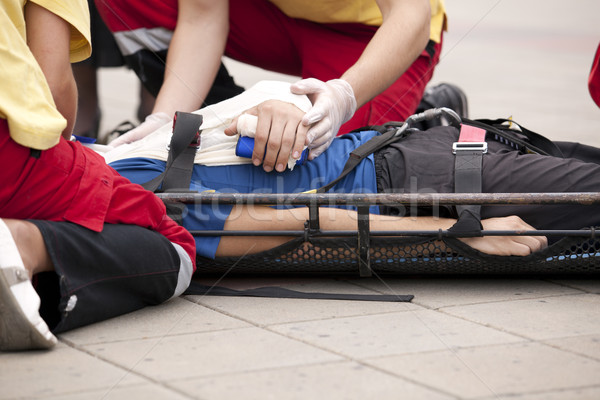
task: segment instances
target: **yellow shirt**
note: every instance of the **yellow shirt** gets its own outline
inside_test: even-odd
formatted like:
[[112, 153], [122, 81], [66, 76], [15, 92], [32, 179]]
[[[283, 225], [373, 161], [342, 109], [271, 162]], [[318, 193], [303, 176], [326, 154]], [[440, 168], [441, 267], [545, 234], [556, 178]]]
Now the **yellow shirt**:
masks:
[[[61, 134], [67, 124], [66, 120], [57, 110], [47, 83], [42, 71], [26, 43], [26, 31], [24, 13], [24, 6], [28, 0], [2, 0], [0, 10], [0, 118], [7, 119], [11, 138], [21, 145], [42, 150], [47, 149], [58, 143]], [[90, 28], [88, 5], [85, 0], [30, 0], [68, 21], [71, 26], [70, 53], [71, 63], [83, 60], [91, 55]]]
[[[286, 15], [293, 18], [298, 18], [321, 23], [359, 23], [369, 25], [380, 26], [382, 22], [382, 16], [378, 6], [374, 0], [357, 0], [359, 1], [339, 0], [269, 0], [274, 4]], [[430, 39], [438, 43], [440, 42], [442, 31], [446, 29], [444, 0], [430, 0], [431, 10]]]

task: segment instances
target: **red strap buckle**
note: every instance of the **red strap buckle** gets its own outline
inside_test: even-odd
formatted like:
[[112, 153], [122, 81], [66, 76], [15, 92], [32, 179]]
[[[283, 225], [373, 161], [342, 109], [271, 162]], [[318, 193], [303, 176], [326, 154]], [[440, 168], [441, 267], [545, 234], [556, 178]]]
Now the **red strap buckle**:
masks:
[[486, 131], [483, 129], [466, 125], [461, 125], [461, 128], [458, 142], [454, 142], [452, 148], [453, 155], [458, 153], [456, 152], [462, 151], [487, 153], [488, 147], [485, 141]]
[[460, 131], [459, 138], [458, 142], [485, 142], [486, 131], [480, 128], [463, 124]]

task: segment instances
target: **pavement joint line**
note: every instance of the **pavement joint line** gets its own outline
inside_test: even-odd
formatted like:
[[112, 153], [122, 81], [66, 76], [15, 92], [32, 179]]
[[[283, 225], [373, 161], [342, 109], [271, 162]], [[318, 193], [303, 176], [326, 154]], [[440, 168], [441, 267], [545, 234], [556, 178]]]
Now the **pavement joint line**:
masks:
[[[103, 341], [95, 342], [87, 342], [81, 347], [91, 346], [108, 345], [112, 344], [125, 343], [134, 341], [147, 340], [157, 340], [161, 338], [166, 335], [160, 334], [154, 336], [146, 335], [142, 338], [132, 338], [112, 340]], [[170, 338], [179, 337], [189, 335], [206, 333], [217, 332], [225, 332], [238, 329], [243, 329], [248, 327], [235, 327], [233, 328], [226, 328], [194, 331], [190, 332], [172, 333], [165, 336]], [[196, 305], [203, 306], [202, 304], [198, 304]], [[68, 341], [65, 338], [64, 341]]]
[[593, 279], [594, 282], [598, 284], [599, 288], [594, 290], [593, 289], [591, 290], [579, 287], [577, 284], [570, 284], [567, 282], [563, 281], [559, 279], [553, 280], [555, 279], [548, 279], [544, 281], [561, 286], [577, 290], [582, 291], [586, 293], [600, 295], [600, 280], [597, 279]]
[[[437, 392], [441, 394], [449, 396], [454, 399], [460, 399], [456, 395], [450, 392], [434, 386], [427, 384], [426, 383], [404, 375], [398, 374], [369, 363], [369, 360], [374, 360], [380, 357], [375, 357], [361, 360], [360, 364], [374, 369], [382, 373], [395, 377], [414, 384], [421, 387]], [[497, 394], [492, 391], [491, 394], [493, 399], [502, 399]], [[381, 358], [390, 357], [389, 355], [387, 356], [381, 356]]]
[[[499, 344], [485, 345], [481, 345], [461, 347], [459, 348], [466, 348], [489, 347], [504, 345], [508, 345], [520, 343], [535, 343], [556, 349], [566, 353], [584, 357], [593, 361], [600, 362], [600, 359], [574, 351], [562, 348], [557, 345], [553, 345], [546, 342], [552, 340], [558, 340], [566, 338], [575, 338], [583, 336], [590, 336], [595, 334], [588, 334], [572, 336], [541, 339], [532, 338], [520, 333], [513, 332], [505, 328], [498, 327], [488, 323], [483, 323], [466, 318], [462, 316], [447, 313], [443, 310], [437, 310], [440, 312], [448, 316], [464, 320], [465, 321], [479, 325], [483, 327], [491, 329], [517, 337], [523, 340], [518, 342]], [[600, 335], [600, 332], [596, 333]]]
[[[423, 324], [430, 332], [445, 348], [445, 350], [449, 351], [466, 369], [470, 371], [473, 376], [489, 390], [491, 394], [497, 397], [497, 395], [485, 381], [457, 354], [456, 349], [452, 346], [450, 346], [425, 323], [422, 319], [415, 315], [416, 318], [423, 323]], [[289, 338], [322, 350], [327, 351], [332, 353], [357, 362], [362, 363], [362, 360], [353, 357], [332, 349], [315, 344], [299, 338], [291, 337], [276, 331], [272, 331], [267, 325], [266, 329], [274, 333], [280, 334]], [[408, 310], [413, 312], [416, 310]], [[350, 317], [342, 317], [345, 318], [352, 318]], [[401, 355], [400, 353], [395, 355]]]
[[596, 358], [588, 355], [559, 347], [543, 342], [537, 342], [539, 343], [549, 347], [553, 348], [562, 352], [581, 357], [585, 358], [591, 361], [593, 361], [597, 363], [600, 363], [600, 358]]
[[[407, 310], [413, 314], [413, 315], [447, 350], [451, 352], [454, 357], [471, 373], [480, 383], [486, 387], [493, 396], [497, 397], [497, 394], [488, 384], [465, 360], [461, 358], [455, 350], [449, 344], [444, 341], [442, 337], [435, 332], [430, 325], [425, 322], [422, 318], [420, 318], [416, 310], [411, 310]], [[395, 292], [379, 274], [373, 272], [373, 276], [377, 279], [389, 290], [397, 295]]]
[[[414, 380], [411, 378], [404, 376], [368, 363], [362, 359], [356, 358], [342, 352], [318, 345], [299, 338], [291, 337], [276, 331], [271, 330], [268, 325], [264, 329], [270, 332], [283, 336], [287, 338], [310, 346], [329, 353], [342, 357], [345, 361], [354, 362], [367, 368], [372, 369], [390, 376], [404, 380], [425, 388], [444, 394], [450, 394], [439, 389]], [[481, 382], [484, 386], [488, 387], [485, 382]], [[491, 394], [495, 394], [492, 390]]]
[[[271, 327], [293, 323], [319, 321], [322, 319], [307, 321], [297, 321], [280, 324], [263, 325], [239, 316], [233, 315], [227, 312], [199, 303], [204, 296], [199, 296], [200, 298], [194, 301], [186, 296], [180, 296], [193, 303], [230, 317], [247, 323], [256, 328], [264, 330], [338, 356], [347, 361], [352, 361], [369, 368], [373, 368], [381, 372], [403, 379], [439, 392], [438, 388], [431, 388], [417, 381], [413, 381], [404, 376], [395, 374], [385, 370], [376, 367], [363, 361], [334, 350], [326, 348], [304, 340], [290, 336], [274, 330]], [[570, 351], [502, 329], [499, 329], [493, 325], [485, 324], [447, 313], [443, 308], [437, 309], [432, 309], [424, 307], [427, 310], [444, 314], [453, 318], [457, 318], [489, 328], [500, 331], [525, 339], [523, 343], [531, 342], [546, 346], [560, 351], [579, 356], [583, 355]], [[115, 363], [86, 349], [81, 347], [70, 341], [65, 339], [60, 339], [67, 345], [76, 350], [86, 353], [120, 369], [125, 369], [124, 366]], [[127, 374], [131, 373], [139, 377], [164, 387], [163, 383], [139, 373], [134, 368], [141, 361], [138, 361], [135, 365], [127, 370], [125, 375], [119, 380], [107, 391], [105, 396], [123, 380]], [[480, 378], [459, 356], [457, 359], [468, 369], [495, 395], [489, 386], [484, 382]], [[446, 347], [446, 349], [456, 356], [456, 351], [451, 347], [446, 344], [430, 328], [430, 332], [436, 336]], [[576, 295], [576, 296], [588, 294], [584, 292], [577, 294], [569, 294], [545, 296], [537, 297], [540, 298], [559, 297]], [[152, 339], [158, 339], [156, 343], [146, 354], [156, 347], [165, 336], [175, 336], [167, 334]], [[512, 301], [534, 300], [537, 298], [529, 298], [527, 299], [516, 299]], [[460, 349], [465, 348], [484, 347], [486, 346], [469, 346], [457, 348]], [[188, 310], [178, 321], [182, 320], [189, 312]], [[165, 388], [179, 392], [175, 389], [168, 386]], [[597, 362], [595, 358], [583, 356]], [[186, 393], [182, 392], [185, 397], [191, 398]], [[388, 314], [396, 312], [386, 312], [380, 314]], [[340, 317], [343, 318], [352, 318], [352, 316]], [[456, 306], [444, 307], [447, 308], [458, 307]], [[249, 328], [236, 328], [239, 329], [250, 329]], [[226, 277], [222, 276], [219, 281]], [[406, 310], [409, 311], [419, 311], [417, 310]], [[388, 285], [388, 289], [393, 290]], [[173, 327], [177, 324], [174, 322]], [[385, 282], [381, 282], [387, 286]], [[356, 315], [359, 317], [363, 315]]]
[[[135, 369], [145, 358], [151, 352], [165, 339], [174, 328], [177, 324], [183, 320], [190, 312], [190, 309], [182, 314], [180, 318], [173, 322], [168, 330], [164, 334], [159, 337], [155, 338], [156, 342], [130, 367], [126, 370], [122, 377], [118, 380], [109, 388], [107, 390], [106, 394], [102, 398], [106, 398], [111, 392], [121, 381], [127, 377], [129, 373], [134, 373]], [[230, 269], [224, 273], [222, 279], [226, 276], [226, 275], [236, 264], [235, 262]], [[243, 259], [243, 255], [240, 259]], [[252, 249], [250, 248], [248, 252]]]
[[[560, 388], [547, 391], [538, 391], [524, 392], [500, 394], [492, 393], [492, 397], [487, 396], [469, 397], [469, 400], [475, 400], [479, 399], [483, 400], [496, 399], [508, 399], [515, 395], [552, 393], [559, 392], [563, 392], [585, 388], [600, 388], [600, 385], [586, 385], [582, 386], [577, 386]], [[431, 354], [440, 353], [446, 350], [442, 349], [437, 350], [421, 351], [410, 353], [405, 353], [397, 355], [387, 355], [367, 358], [363, 361], [373, 368], [380, 369], [376, 366], [368, 363], [371, 361], [398, 356]], [[482, 348], [496, 347], [523, 344], [527, 342], [517, 342], [513, 343], [510, 343], [490, 345], [482, 345], [463, 347], [457, 347], [458, 350], [462, 350]], [[401, 375], [397, 375], [400, 377], [423, 386], [427, 386], [423, 383]], [[446, 392], [442, 392], [453, 397], [462, 399], [464, 397], [458, 397], [454, 393]], [[545, 344], [543, 343], [533, 341], [532, 343], [543, 345]], [[564, 349], [556, 348], [555, 349], [564, 352]], [[435, 389], [439, 391], [439, 387]], [[579, 354], [573, 353], [576, 355], [581, 355]], [[600, 360], [593, 360], [594, 361], [600, 361]]]
[[[93, 389], [94, 390], [103, 391], [105, 392], [100, 399], [105, 399], [123, 380], [127, 375], [133, 375], [147, 382], [150, 382], [167, 389], [172, 390], [173, 388], [165, 386], [164, 382], [159, 381], [151, 377], [145, 375], [133, 369], [139, 364], [139, 361], [131, 368], [126, 367], [90, 350], [85, 348], [85, 345], [81, 346], [68, 339], [61, 339], [59, 336], [59, 341], [63, 343], [72, 349], [88, 355], [118, 369], [123, 371], [124, 375], [119, 378], [114, 384], [107, 388]], [[179, 394], [180, 394], [191, 400], [197, 399], [177, 390], [174, 390]], [[140, 386], [140, 384], [123, 385], [122, 387]], [[85, 391], [81, 391], [81, 393], [85, 393]]]
[[588, 354], [563, 348], [556, 344], [547, 343], [551, 340], [559, 340], [563, 339], [576, 338], [584, 336], [592, 336], [590, 335], [579, 335], [577, 336], [571, 336], [556, 338], [546, 339], [542, 341], [537, 341], [539, 343], [557, 350], [586, 358], [596, 362], [600, 363], [600, 357], [596, 357], [588, 355]]
[[443, 311], [447, 309], [463, 307], [479, 305], [485, 304], [506, 303], [520, 302], [540, 300], [544, 300], [554, 298], [567, 297], [572, 296], [574, 297], [590, 295], [596, 295], [594, 293], [581, 292], [583, 293], [568, 293], [556, 294], [542, 295], [535, 297], [520, 298], [510, 299], [501, 299], [489, 301], [455, 304], [457, 305], [446, 305], [431, 309], [435, 311]]
[[[226, 315], [246, 322], [258, 328], [266, 330], [292, 340], [294, 340], [302, 343], [336, 355], [341, 356], [349, 360], [359, 361], [343, 353], [324, 347], [315, 344], [274, 330], [271, 327], [289, 324], [298, 323], [298, 321], [291, 322], [280, 324], [263, 325], [242, 317], [231, 315], [230, 313], [208, 307], [209, 308], [222, 313]], [[473, 375], [477, 379], [494, 395], [496, 394], [487, 383], [483, 381], [481, 377], [463, 360], [457, 355], [456, 351], [450, 346], [425, 323], [415, 312], [420, 310], [411, 310], [409, 309], [405, 311], [397, 311], [400, 312], [413, 312], [414, 315], [445, 348], [453, 354]], [[390, 291], [395, 292], [392, 288], [376, 274], [374, 274]], [[355, 318], [353, 317], [341, 317], [335, 319], [351, 318]], [[434, 312], [440, 312], [435, 310], [430, 310]], [[321, 321], [321, 319], [313, 321]], [[381, 313], [384, 314], [391, 314], [389, 313]], [[453, 317], [455, 317], [447, 314], [446, 315]], [[363, 316], [362, 314], [357, 317]]]
[[[530, 395], [537, 395], [563, 393], [570, 391], [574, 391], [584, 389], [591, 389], [600, 388], [600, 385], [586, 385], [582, 386], [577, 386], [561, 388], [549, 390], [537, 390], [526, 392], [511, 393], [507, 393], [499, 399], [511, 399], [515, 396]], [[467, 398], [470, 400], [489, 400], [489, 397], [477, 397]]]
[[[456, 398], [453, 394], [444, 391], [439, 388], [434, 387], [405, 376], [396, 374], [389, 370], [384, 369], [375, 365], [370, 364], [364, 360], [344, 357], [346, 359], [330, 361], [309, 363], [285, 366], [283, 367], [270, 367], [258, 369], [238, 371], [233, 374], [234, 375], [239, 375], [250, 374], [259, 372], [278, 371], [285, 369], [292, 369], [296, 368], [320, 366], [329, 365], [354, 363], [367, 368], [403, 381], [409, 382], [423, 388]], [[223, 377], [232, 375], [224, 372], [215, 374], [196, 376], [198, 377], [188, 377], [172, 381], [175, 382], [185, 381], [189, 379], [203, 379]]]

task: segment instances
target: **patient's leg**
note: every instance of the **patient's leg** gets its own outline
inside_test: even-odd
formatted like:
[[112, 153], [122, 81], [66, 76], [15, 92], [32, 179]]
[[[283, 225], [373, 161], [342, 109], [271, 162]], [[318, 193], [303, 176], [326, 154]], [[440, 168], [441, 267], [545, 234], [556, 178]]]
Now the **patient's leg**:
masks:
[[[519, 154], [515, 152], [506, 152], [488, 154], [484, 156], [483, 165], [483, 192], [500, 193], [532, 193], [573, 192], [600, 192], [600, 165], [569, 158], [562, 159], [554, 157], [531, 154]], [[593, 225], [600, 225], [600, 205], [546, 205], [516, 206], [502, 205], [482, 207], [482, 218], [496, 217], [511, 214], [518, 215], [530, 224], [538, 229], [576, 229]]]

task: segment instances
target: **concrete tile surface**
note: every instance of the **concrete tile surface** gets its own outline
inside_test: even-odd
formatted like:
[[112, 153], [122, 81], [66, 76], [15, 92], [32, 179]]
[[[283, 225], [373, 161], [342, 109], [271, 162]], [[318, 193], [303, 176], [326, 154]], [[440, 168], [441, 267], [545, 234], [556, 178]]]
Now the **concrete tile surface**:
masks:
[[36, 351], [17, 353], [0, 353], [0, 399], [27, 398], [34, 398], [55, 395], [61, 396], [86, 390], [98, 390], [128, 386], [133, 384], [148, 383], [147, 380], [136, 375], [129, 374], [123, 369], [110, 363], [105, 362], [87, 353], [59, 344], [56, 348], [50, 351]]
[[192, 303], [182, 298], [178, 298], [154, 307], [148, 307], [132, 314], [122, 316], [61, 334], [61, 339], [77, 345], [83, 345], [121, 341], [143, 338], [152, 338], [189, 333], [217, 330], [221, 330], [245, 327], [249, 325], [241, 321]]
[[[597, 400], [600, 396], [600, 279], [580, 278], [484, 278], [476, 279], [401, 278], [389, 279], [257, 277], [225, 280], [232, 289], [276, 285], [298, 290], [328, 292], [415, 294], [411, 304], [189, 296], [61, 335], [58, 347], [46, 352], [0, 353], [0, 399], [145, 399], [358, 399]], [[572, 140], [600, 146], [600, 112], [587, 93], [587, 77], [600, 35], [597, 21], [600, 10], [598, 0], [559, 1], [465, 0], [447, 2], [450, 28], [444, 38], [444, 51], [431, 83], [448, 82], [459, 85], [468, 95], [471, 118], [512, 117], [525, 126], [553, 139]], [[102, 113], [101, 131], [105, 133], [124, 120], [135, 121], [139, 85], [134, 73], [123, 68], [107, 68], [99, 72]], [[297, 80], [224, 59], [237, 82], [247, 88], [261, 79]]]
[[598, 360], [600, 361], [600, 334], [594, 334], [590, 335], [584, 335], [560, 338], [555, 339], [545, 340], [544, 343], [560, 349]]
[[354, 359], [361, 359], [380, 356], [387, 354], [398, 354], [430, 351], [458, 347], [480, 346], [521, 341], [521, 338], [477, 324], [430, 310], [408, 311], [397, 313], [375, 314], [367, 316], [340, 318], [320, 321], [274, 325], [271, 329], [319, 347], [340, 353]]
[[[538, 393], [510, 396], [510, 400], [561, 400], [565, 399], [574, 400], [595, 400], [600, 398], [600, 387], [596, 386], [594, 387], [550, 391], [548, 391]], [[483, 398], [480, 400], [486, 400], [499, 399], [495, 396]]]
[[570, 287], [575, 288], [582, 291], [590, 293], [600, 294], [600, 279], [567, 279], [565, 280], [557, 280], [554, 282]]
[[339, 360], [340, 356], [266, 330], [255, 328], [239, 329], [170, 336], [159, 339], [146, 339], [86, 346], [84, 348], [91, 353], [108, 360], [127, 369], [132, 369], [155, 380], [166, 381], [191, 377], [197, 377], [269, 368], [279, 368], [288, 366]]
[[504, 301], [583, 293], [579, 289], [540, 280], [512, 279], [467, 279], [451, 278], [441, 279], [432, 278], [428, 279], [386, 279], [356, 280], [355, 283], [385, 293], [410, 293], [416, 296], [412, 303], [421, 305], [428, 308], [435, 309], [452, 306]]
[[385, 357], [366, 361], [370, 364], [397, 373], [411, 380], [433, 387], [445, 390], [458, 397], [470, 399], [491, 396], [502, 398], [517, 394], [532, 393], [551, 390], [560, 390], [597, 385], [600, 374], [600, 362], [537, 343], [527, 342], [477, 347], [449, 349], [444, 351]]
[[464, 319], [500, 329], [532, 339], [540, 340], [563, 337], [596, 334], [600, 333], [600, 296], [587, 294], [559, 296], [535, 299], [502, 302], [501, 312], [495, 312], [498, 308], [498, 304], [491, 303], [443, 308], [443, 311], [451, 315], [458, 316]]
[[447, 395], [418, 385], [398, 377], [393, 373], [387, 373], [353, 362], [337, 362], [260, 371], [187, 380], [177, 385], [190, 394], [201, 398], [224, 399], [244, 398], [249, 400], [256, 399], [312, 399], [325, 398], [333, 400], [350, 398], [391, 400], [399, 398], [437, 400], [452, 399]]
[[79, 392], [68, 394], [61, 394], [57, 396], [44, 397], [43, 400], [95, 400], [99, 399], [108, 400], [117, 400], [121, 399], [134, 400], [163, 399], [167, 400], [185, 400], [190, 397], [180, 394], [175, 390], [149, 382], [145, 384], [125, 387], [109, 387], [104, 390]]

